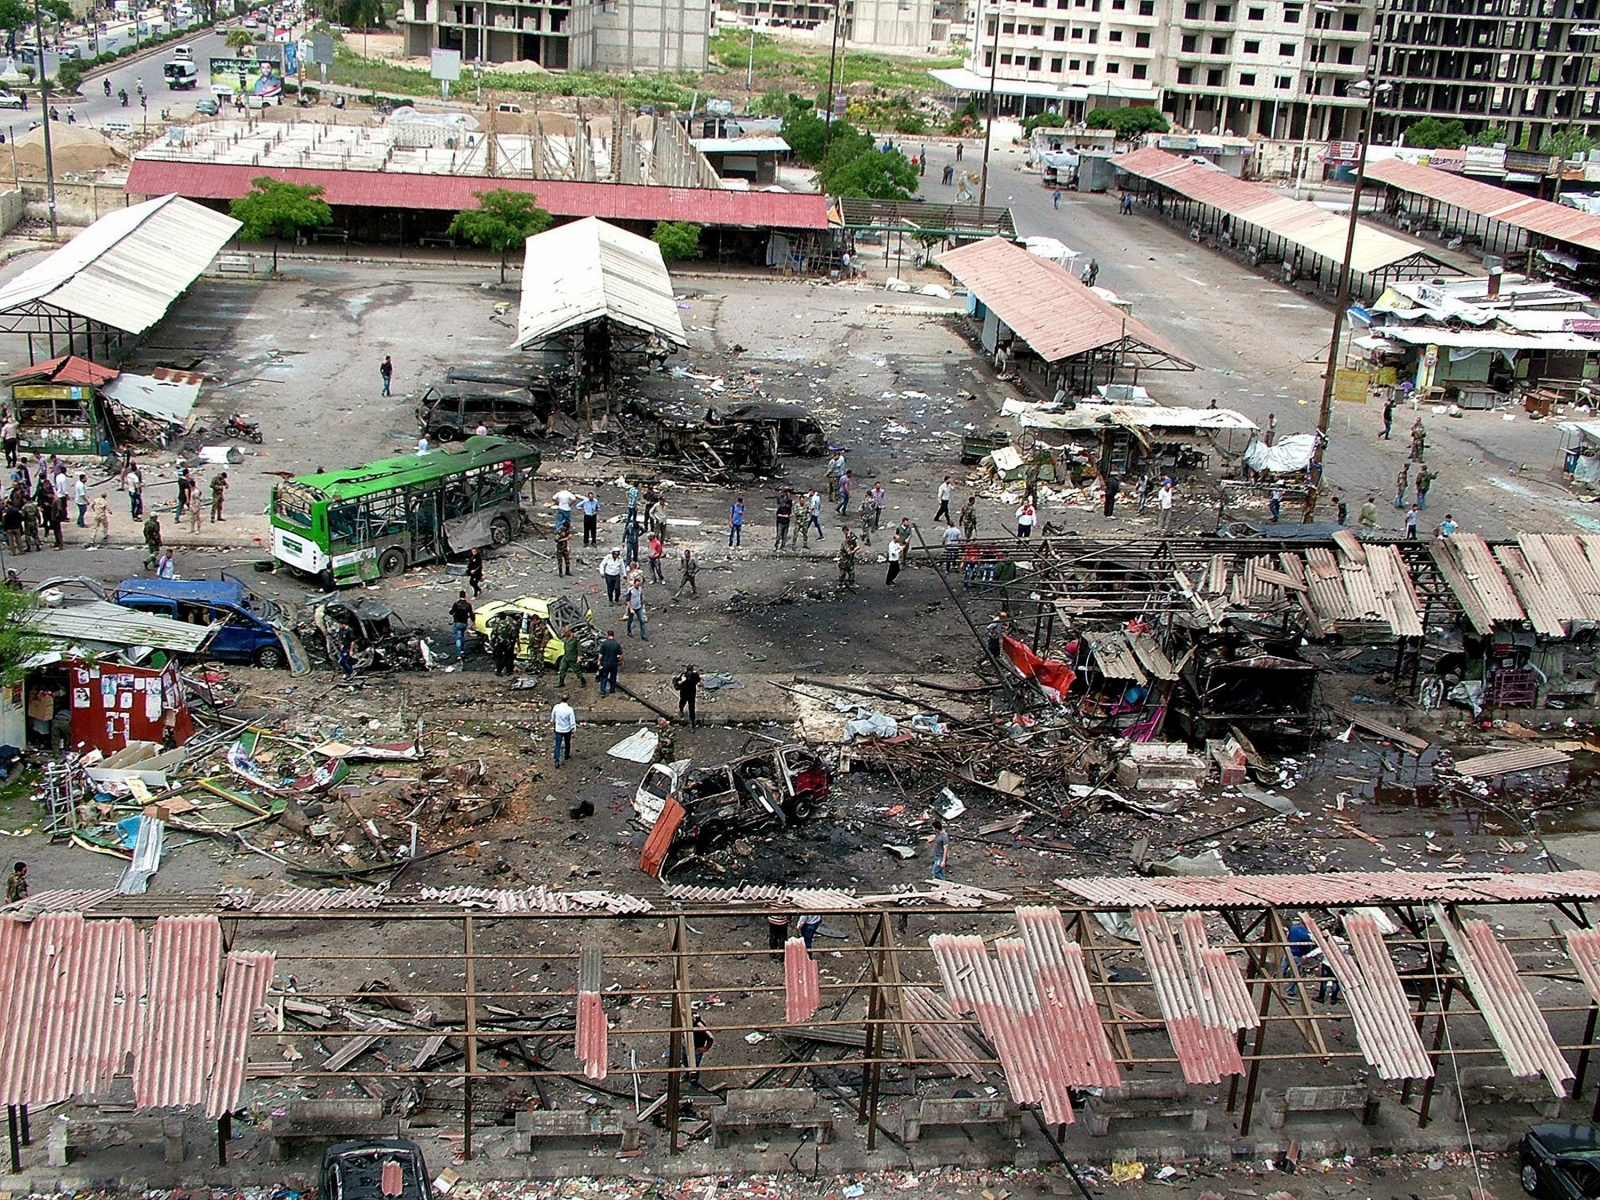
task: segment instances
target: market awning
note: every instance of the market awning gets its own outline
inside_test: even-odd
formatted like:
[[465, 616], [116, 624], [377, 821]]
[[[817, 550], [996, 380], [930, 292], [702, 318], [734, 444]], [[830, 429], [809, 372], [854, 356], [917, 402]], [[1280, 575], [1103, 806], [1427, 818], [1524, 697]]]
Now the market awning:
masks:
[[0, 287], [0, 332], [42, 330], [53, 316], [78, 317], [110, 329], [138, 335], [157, 323], [242, 227], [238, 220], [175, 195], [166, 195], [107, 214], [55, 252]]
[[1100, 350], [1120, 355], [1122, 362], [1143, 369], [1194, 370], [1194, 365], [1161, 336], [1104, 299], [1064, 269], [1003, 238], [995, 236], [942, 254], [936, 261], [1044, 361], [1052, 364]]
[[38, 383], [45, 382], [84, 387], [97, 387], [117, 378], [119, 373], [115, 368], [106, 367], [75, 355], [66, 355], [22, 368], [5, 379], [6, 384], [28, 382]]
[[204, 375], [159, 368], [150, 376], [123, 374], [101, 388], [102, 395], [129, 409], [177, 425], [185, 424], [196, 402]]
[[592, 217], [553, 229], [527, 240], [517, 335], [511, 349], [526, 349], [602, 318], [682, 347], [687, 345], [671, 282], [658, 246], [652, 241]]
[[1008, 206], [937, 203], [919, 199], [891, 200], [846, 197], [836, 200], [830, 210], [830, 222], [858, 232], [904, 232], [966, 240], [999, 235], [1014, 240], [1017, 235], [1012, 212]]
[[[1152, 148], [1144, 148], [1113, 159], [1115, 168], [1256, 227], [1335, 264], [1343, 261], [1349, 220], [1306, 201], [1293, 200], [1267, 188], [1235, 178], [1222, 171]], [[1387, 272], [1394, 276], [1451, 274], [1460, 276], [1466, 272], [1426, 251], [1422, 246], [1359, 223], [1351, 259], [1352, 270], [1364, 274]]]
[[63, 607], [41, 609], [32, 620], [32, 630], [45, 638], [79, 646], [92, 643], [122, 646], [137, 646], [182, 653], [196, 653], [209, 641], [214, 627], [207, 625], [197, 625], [158, 615], [138, 612], [113, 603], [98, 600]]

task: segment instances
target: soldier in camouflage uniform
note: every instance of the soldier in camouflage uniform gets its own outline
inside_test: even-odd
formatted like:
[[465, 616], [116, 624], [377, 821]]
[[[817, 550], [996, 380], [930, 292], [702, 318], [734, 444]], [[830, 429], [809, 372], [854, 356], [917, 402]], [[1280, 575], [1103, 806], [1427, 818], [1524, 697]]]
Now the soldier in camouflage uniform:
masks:
[[839, 587], [856, 587], [855, 574], [856, 556], [859, 544], [853, 532], [847, 529], [843, 533], [843, 542], [838, 556], [839, 576]]

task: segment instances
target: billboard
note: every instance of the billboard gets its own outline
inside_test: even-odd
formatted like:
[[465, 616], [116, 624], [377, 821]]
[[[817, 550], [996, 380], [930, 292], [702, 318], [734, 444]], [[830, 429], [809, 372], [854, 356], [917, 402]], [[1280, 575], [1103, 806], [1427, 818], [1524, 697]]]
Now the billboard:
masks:
[[213, 94], [238, 95], [257, 95], [267, 98], [275, 98], [281, 95], [283, 80], [282, 70], [277, 64], [252, 58], [230, 57], [212, 57], [209, 61], [209, 84]]

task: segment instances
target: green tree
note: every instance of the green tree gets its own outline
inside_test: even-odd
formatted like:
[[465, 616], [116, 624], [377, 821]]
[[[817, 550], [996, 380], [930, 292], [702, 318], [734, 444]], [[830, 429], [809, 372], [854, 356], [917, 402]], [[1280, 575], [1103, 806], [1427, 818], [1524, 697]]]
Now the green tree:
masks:
[[1481, 147], [1490, 147], [1502, 144], [1509, 144], [1509, 133], [1507, 127], [1503, 125], [1491, 125], [1471, 136], [1470, 145]]
[[1594, 146], [1594, 140], [1579, 129], [1569, 127], [1545, 136], [1541, 141], [1539, 148], [1541, 153], [1556, 155], [1565, 160], [1570, 159], [1574, 154], [1591, 150]]
[[1096, 109], [1088, 114], [1085, 123], [1089, 128], [1112, 129], [1118, 139], [1129, 140], [1149, 132], [1165, 132], [1171, 127], [1163, 114], [1153, 106], [1141, 105], [1107, 109]]
[[817, 166], [822, 160], [827, 133], [824, 118], [813, 110], [791, 108], [784, 118], [780, 133], [791, 148], [797, 161], [810, 166]]
[[255, 35], [248, 30], [241, 28], [235, 28], [228, 31], [225, 40], [226, 45], [229, 49], [238, 50], [255, 42]]
[[1027, 117], [1023, 123], [1024, 134], [1030, 135], [1037, 127], [1046, 127], [1057, 128], [1066, 126], [1065, 119], [1061, 113], [1052, 111], [1046, 111]]
[[83, 69], [81, 64], [75, 60], [63, 59], [59, 61], [54, 83], [64, 93], [70, 95], [77, 94], [83, 79]]
[[658, 221], [651, 237], [661, 250], [663, 258], [668, 262], [692, 258], [698, 254], [702, 226], [691, 222], [667, 221]]
[[476, 245], [488, 247], [500, 254], [500, 282], [505, 282], [508, 255], [512, 247], [521, 247], [528, 238], [550, 227], [552, 220], [551, 213], [536, 206], [536, 196], [531, 193], [504, 189], [498, 189], [488, 192], [474, 192], [480, 207], [458, 212], [448, 228], [448, 233]]
[[1403, 133], [1406, 146], [1422, 149], [1458, 149], [1465, 145], [1468, 139], [1467, 131], [1462, 121], [1456, 119], [1444, 120], [1430, 116], [1421, 118], [1409, 125]]
[[917, 170], [899, 150], [884, 151], [874, 148], [871, 137], [844, 126], [845, 137], [836, 132], [836, 141], [819, 171], [819, 182], [828, 195], [891, 200], [908, 198], [915, 193], [919, 183]]
[[13, 36], [32, 21], [31, 8], [21, 0], [0, 0], [0, 28]]
[[337, 7], [340, 23], [354, 29], [372, 29], [384, 25], [384, 6], [381, 0], [339, 0]]
[[20, 684], [24, 677], [23, 663], [32, 656], [49, 648], [50, 642], [34, 628], [33, 623], [40, 606], [37, 595], [0, 587], [0, 685], [13, 686]]
[[285, 238], [293, 238], [304, 230], [326, 227], [333, 221], [330, 208], [320, 197], [324, 190], [321, 186], [292, 184], [267, 177], [252, 179], [252, 191], [232, 202], [230, 209], [232, 216], [243, 224], [239, 235], [246, 241], [261, 241], [269, 237], [273, 238], [273, 272], [277, 272], [279, 242]]

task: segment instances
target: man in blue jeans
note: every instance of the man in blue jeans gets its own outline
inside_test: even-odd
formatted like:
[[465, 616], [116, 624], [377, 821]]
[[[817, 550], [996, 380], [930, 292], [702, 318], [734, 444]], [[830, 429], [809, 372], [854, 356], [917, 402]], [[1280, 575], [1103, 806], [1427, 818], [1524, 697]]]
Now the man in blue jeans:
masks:
[[[1284, 978], [1305, 976], [1305, 969], [1302, 965], [1304, 959], [1316, 946], [1309, 929], [1301, 920], [1294, 920], [1287, 932], [1287, 953], [1284, 959], [1281, 974]], [[1286, 991], [1287, 996], [1293, 997], [1298, 994], [1298, 982], [1291, 982]]]
[[458, 592], [458, 599], [452, 606], [450, 611], [453, 627], [457, 659], [464, 657], [464, 645], [465, 633], [472, 623], [474, 615], [474, 611], [465, 591]]
[[613, 631], [608, 630], [598, 649], [598, 668], [599, 695], [603, 697], [616, 690], [620, 662], [623, 648]]
[[577, 718], [568, 696], [564, 693], [552, 709], [552, 721], [554, 733], [554, 765], [558, 768], [562, 763], [564, 757], [570, 761], [573, 731], [577, 728]]
[[933, 879], [942, 880], [946, 878], [946, 873], [950, 838], [940, 819], [935, 819], [932, 824], [935, 831], [933, 839]]

